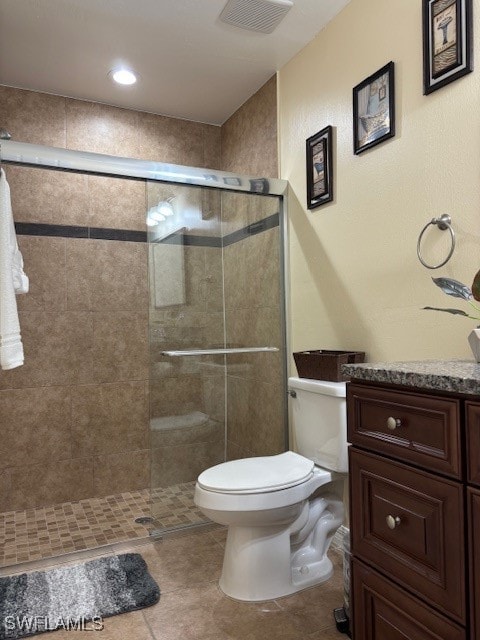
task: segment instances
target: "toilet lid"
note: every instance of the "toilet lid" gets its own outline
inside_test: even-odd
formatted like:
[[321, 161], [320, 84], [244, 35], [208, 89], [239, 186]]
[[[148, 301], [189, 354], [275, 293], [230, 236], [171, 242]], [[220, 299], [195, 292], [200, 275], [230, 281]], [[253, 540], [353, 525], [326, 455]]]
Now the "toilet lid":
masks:
[[231, 461], [214, 466], [201, 473], [198, 479], [198, 485], [204, 489], [217, 492], [234, 493], [259, 493], [288, 488], [308, 480], [313, 475], [314, 463], [310, 460], [293, 452], [287, 452], [273, 456], [248, 458]]

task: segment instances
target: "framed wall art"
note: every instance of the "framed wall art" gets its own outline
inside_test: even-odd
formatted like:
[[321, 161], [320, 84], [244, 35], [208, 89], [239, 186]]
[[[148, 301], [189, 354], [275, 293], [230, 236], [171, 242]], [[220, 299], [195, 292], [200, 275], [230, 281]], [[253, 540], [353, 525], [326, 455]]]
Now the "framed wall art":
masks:
[[354, 153], [359, 154], [395, 135], [395, 112], [394, 63], [390, 62], [353, 88], [353, 127]]
[[424, 72], [424, 96], [465, 75], [473, 70], [472, 59], [472, 0], [423, 0], [423, 50]]
[[306, 161], [307, 183], [307, 205], [308, 209], [313, 209], [333, 200], [333, 153], [332, 149], [333, 141], [333, 131], [332, 126], [328, 126], [306, 140]]

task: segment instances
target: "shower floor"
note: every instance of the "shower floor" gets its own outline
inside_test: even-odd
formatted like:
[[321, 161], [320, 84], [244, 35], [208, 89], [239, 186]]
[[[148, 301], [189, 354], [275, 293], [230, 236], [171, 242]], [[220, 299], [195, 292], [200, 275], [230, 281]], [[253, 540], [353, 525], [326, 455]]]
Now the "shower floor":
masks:
[[[151, 531], [159, 532], [209, 522], [193, 503], [194, 482], [163, 488], [130, 492], [33, 509], [0, 513], [0, 566], [3, 567], [95, 548], [111, 544], [148, 537]], [[145, 524], [134, 523], [137, 517], [154, 517], [153, 522]]]

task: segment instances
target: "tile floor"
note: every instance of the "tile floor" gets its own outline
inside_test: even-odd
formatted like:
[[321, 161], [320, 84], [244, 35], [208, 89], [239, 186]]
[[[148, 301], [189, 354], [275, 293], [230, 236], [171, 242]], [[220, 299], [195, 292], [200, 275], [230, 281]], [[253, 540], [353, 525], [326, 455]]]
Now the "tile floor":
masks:
[[[341, 555], [336, 549], [329, 553], [336, 569], [333, 578], [324, 584], [291, 596], [263, 603], [244, 603], [235, 601], [222, 594], [217, 583], [220, 574], [224, 550], [225, 530], [212, 527], [208, 530], [191, 530], [182, 534], [171, 534], [161, 540], [133, 546], [126, 544], [117, 546], [116, 553], [131, 552], [141, 553], [161, 590], [161, 600], [153, 607], [105, 619], [105, 629], [98, 633], [99, 640], [204, 640], [340, 640], [348, 637], [337, 632], [332, 617], [332, 609], [341, 605], [343, 600]], [[46, 640], [72, 640], [72, 632], [59, 631], [41, 635]]]
[[[0, 513], [0, 567], [10, 566], [19, 563], [29, 562], [95, 548], [124, 541], [147, 538], [152, 528], [159, 531], [184, 527], [203, 523], [207, 520], [193, 504], [194, 481], [152, 491], [146, 490], [59, 504], [49, 507]], [[137, 517], [154, 515], [154, 524], [145, 526], [134, 522]]]

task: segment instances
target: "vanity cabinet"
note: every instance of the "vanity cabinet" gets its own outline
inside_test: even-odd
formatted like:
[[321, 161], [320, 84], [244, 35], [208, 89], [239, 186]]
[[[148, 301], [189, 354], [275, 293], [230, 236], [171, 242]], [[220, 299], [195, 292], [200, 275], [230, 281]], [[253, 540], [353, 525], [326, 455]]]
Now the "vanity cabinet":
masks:
[[352, 563], [352, 628], [354, 640], [480, 640], [480, 399], [464, 394], [389, 385], [354, 379], [347, 386], [347, 401], [350, 481], [350, 520]]

